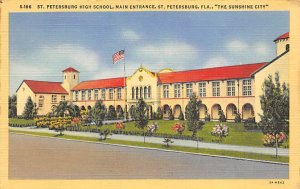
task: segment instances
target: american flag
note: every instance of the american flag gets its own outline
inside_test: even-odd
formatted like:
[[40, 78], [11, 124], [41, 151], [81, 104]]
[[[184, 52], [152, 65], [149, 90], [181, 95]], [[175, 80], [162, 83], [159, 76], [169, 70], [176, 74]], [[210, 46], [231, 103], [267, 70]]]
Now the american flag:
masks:
[[125, 57], [125, 50], [121, 50], [113, 54], [112, 58], [113, 60], [113, 64], [114, 64]]

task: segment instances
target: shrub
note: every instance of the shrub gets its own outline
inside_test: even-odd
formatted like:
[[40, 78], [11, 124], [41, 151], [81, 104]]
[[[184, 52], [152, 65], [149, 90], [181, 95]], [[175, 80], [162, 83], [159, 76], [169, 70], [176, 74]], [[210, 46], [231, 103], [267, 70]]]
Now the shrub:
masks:
[[279, 147], [287, 138], [286, 134], [282, 133], [284, 132], [279, 132], [276, 136], [276, 137], [275, 139], [275, 134], [273, 133], [268, 133], [264, 135], [264, 137], [263, 141], [265, 146], [274, 147], [276, 144], [276, 138], [277, 138], [277, 142]]
[[156, 114], [156, 118], [159, 120], [163, 119], [163, 113], [161, 107], [158, 107], [157, 110]]
[[179, 120], [184, 120], [184, 116], [182, 111], [180, 111], [180, 113], [178, 117]]
[[169, 111], [168, 119], [170, 120], [174, 120], [174, 116], [171, 108]]
[[117, 122], [115, 126], [117, 130], [118, 129], [121, 130], [121, 129], [125, 129], [125, 124], [121, 122]]
[[240, 123], [242, 119], [241, 118], [241, 114], [239, 113], [237, 113], [234, 120], [236, 124], [237, 123]]
[[182, 135], [185, 129], [185, 128], [184, 124], [178, 123], [177, 123], [172, 126], [172, 130], [177, 132], [180, 136]]
[[210, 114], [208, 113], [206, 113], [205, 116], [205, 121], [208, 122], [211, 120]]
[[215, 125], [215, 126], [211, 132], [211, 136], [212, 135], [219, 138], [219, 141], [222, 141], [222, 137], [223, 138], [229, 135], [229, 128], [224, 124], [219, 124]]
[[147, 129], [148, 133], [152, 134], [157, 131], [158, 127], [158, 125], [156, 121], [154, 124], [151, 124], [147, 126]]
[[222, 109], [219, 114], [219, 121], [222, 122], [226, 122], [226, 118], [224, 113]]

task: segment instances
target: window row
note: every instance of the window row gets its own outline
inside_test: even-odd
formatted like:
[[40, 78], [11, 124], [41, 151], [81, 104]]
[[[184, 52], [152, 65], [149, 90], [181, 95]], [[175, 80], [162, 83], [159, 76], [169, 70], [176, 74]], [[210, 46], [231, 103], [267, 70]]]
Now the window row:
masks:
[[[174, 84], [174, 98], [181, 98], [184, 96], [181, 94], [184, 90], [184, 85], [185, 87], [186, 97], [188, 98], [192, 95], [193, 91], [193, 88], [192, 83], [187, 83], [185, 84]], [[251, 96], [252, 94], [252, 90], [251, 81], [250, 79], [248, 80], [243, 80], [242, 83], [242, 92], [243, 96]], [[236, 96], [236, 81], [230, 80], [232, 81], [227, 81], [227, 96]], [[198, 83], [198, 95], [201, 97], [206, 97], [207, 95], [207, 87], [205, 82], [202, 82]], [[220, 96], [220, 92], [221, 90], [219, 81], [213, 81], [212, 84], [212, 96]], [[170, 85], [166, 84], [162, 86], [163, 94], [163, 98], [169, 98], [169, 86]]]
[[[38, 107], [41, 108], [44, 106], [45, 97], [42, 95], [40, 95], [38, 101]], [[57, 102], [57, 98], [58, 100], [57, 95], [52, 95], [51, 98], [51, 103], [57, 103], [58, 101]], [[64, 101], [66, 100], [66, 96], [62, 95], [60, 101]]]
[[132, 99], [137, 99], [141, 98], [146, 99], [150, 99], [151, 97], [151, 92], [152, 94], [151, 87], [152, 86], [142, 86], [140, 87], [132, 87], [131, 96]]
[[[112, 100], [114, 99], [114, 95], [116, 92], [117, 96], [117, 100], [122, 99], [122, 93], [121, 88], [117, 88], [117, 89], [110, 88], [110, 89], [95, 89], [94, 92], [94, 96], [92, 99], [92, 90], [82, 91], [81, 92], [80, 100], [84, 101], [87, 100], [106, 100], [106, 91], [108, 90], [108, 100]], [[75, 101], [78, 101], [79, 99], [80, 91], [74, 91], [75, 95]]]

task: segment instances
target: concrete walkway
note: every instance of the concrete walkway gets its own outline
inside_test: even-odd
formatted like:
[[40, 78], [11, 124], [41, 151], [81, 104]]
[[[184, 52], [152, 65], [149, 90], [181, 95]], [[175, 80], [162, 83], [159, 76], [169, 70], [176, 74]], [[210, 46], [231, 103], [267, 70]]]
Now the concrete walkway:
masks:
[[[275, 155], [276, 148], [264, 147], [256, 147], [244, 146], [224, 144], [210, 143], [202, 142], [198, 142], [190, 140], [172, 139], [175, 142], [171, 145], [189, 147], [195, 147], [204, 148], [210, 149], [225, 150], [242, 152], [259, 153], [259, 154], [274, 155]], [[141, 142], [145, 141], [143, 136], [126, 135], [119, 135], [116, 134], [108, 136], [108, 138], [119, 140], [134, 141]], [[35, 128], [28, 128], [10, 127], [11, 132], [12, 131], [27, 131], [34, 132], [49, 133], [58, 134], [54, 130], [50, 130], [46, 128], [37, 129]], [[99, 138], [99, 133], [84, 132], [64, 131], [64, 134], [68, 135], [77, 136], [91, 137], [95, 138]], [[163, 144], [163, 138], [155, 137], [146, 137], [146, 142], [148, 143]], [[281, 156], [288, 156], [290, 150], [282, 148], [278, 148], [278, 155]]]

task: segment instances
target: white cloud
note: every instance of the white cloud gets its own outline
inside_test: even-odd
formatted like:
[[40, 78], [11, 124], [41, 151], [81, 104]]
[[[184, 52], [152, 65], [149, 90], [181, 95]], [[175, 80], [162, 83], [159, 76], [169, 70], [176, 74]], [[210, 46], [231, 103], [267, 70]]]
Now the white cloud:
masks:
[[171, 41], [169, 42], [160, 42], [138, 47], [135, 51], [136, 56], [137, 60], [141, 64], [148, 65], [152, 69], [157, 71], [163, 68], [168, 67], [178, 70], [182, 69], [186, 69], [188, 64], [194, 67], [198, 62], [200, 57], [199, 53], [199, 49], [187, 43], [178, 41]]
[[81, 72], [81, 78], [89, 78], [91, 74], [96, 74], [100, 68], [102, 69], [104, 64], [103, 64], [99, 55], [94, 51], [85, 47], [73, 44], [49, 44], [41, 47], [31, 53], [25, 55], [21, 54], [15, 54], [10, 57], [10, 69], [11, 87], [10, 92], [13, 94], [21, 82], [25, 79], [37, 80], [54, 81], [62, 81], [62, 75], [61, 71], [68, 67], [73, 67]]
[[261, 42], [258, 42], [254, 44], [253, 48], [254, 52], [260, 55], [265, 56], [270, 54], [273, 49], [265, 43]]
[[245, 42], [240, 40], [231, 40], [233, 41], [229, 41], [225, 46], [227, 50], [233, 53], [247, 51], [249, 49], [249, 45]]
[[222, 57], [215, 57], [208, 59], [209, 60], [205, 63], [204, 67], [206, 68], [217, 67], [224, 66], [228, 66], [229, 64], [229, 63], [226, 58]]
[[133, 30], [125, 29], [127, 30], [123, 30], [121, 34], [123, 39], [131, 41], [137, 41], [141, 39], [140, 35], [134, 31]]

